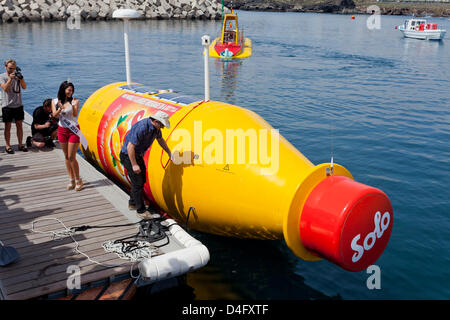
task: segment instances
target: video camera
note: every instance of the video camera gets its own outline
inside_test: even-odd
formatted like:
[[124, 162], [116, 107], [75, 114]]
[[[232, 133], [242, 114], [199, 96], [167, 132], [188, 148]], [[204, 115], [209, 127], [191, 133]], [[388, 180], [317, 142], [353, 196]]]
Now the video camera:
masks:
[[22, 80], [24, 78], [22, 72], [21, 74], [21, 70], [17, 65], [15, 72], [15, 76], [20, 80]]
[[50, 122], [50, 125], [49, 130], [52, 132], [58, 128], [58, 121], [60, 121], [56, 118], [52, 117], [50, 117], [47, 122]]

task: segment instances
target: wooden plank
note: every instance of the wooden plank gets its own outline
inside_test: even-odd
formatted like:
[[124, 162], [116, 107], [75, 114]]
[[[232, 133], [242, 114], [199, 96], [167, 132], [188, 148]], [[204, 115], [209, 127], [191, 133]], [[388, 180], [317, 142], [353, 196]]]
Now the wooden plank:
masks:
[[[103, 218], [99, 217], [105, 213], [113, 211], [115, 213], [115, 208], [111, 204], [107, 203], [103, 203], [95, 207], [95, 211], [86, 212], [86, 207], [79, 210], [73, 210], [71, 216], [66, 213], [58, 213], [51, 215], [47, 215], [43, 218], [42, 215], [34, 215], [35, 219], [30, 220], [30, 217], [34, 217], [32, 215], [28, 215], [26, 220], [21, 222], [15, 221], [10, 223], [0, 224], [0, 233], [5, 234], [9, 232], [16, 232], [21, 229], [22, 230], [31, 230], [33, 221], [37, 221], [39, 222], [34, 224], [43, 229], [44, 226], [58, 225], [60, 229], [62, 226], [55, 220], [39, 220], [41, 219], [58, 219], [65, 224], [70, 223], [75, 220], [79, 219], [88, 218], [96, 220], [100, 220]], [[81, 222], [77, 222], [74, 224], [81, 224]], [[92, 212], [95, 212], [95, 216], [92, 215]]]
[[[54, 200], [48, 199], [48, 201], [46, 202], [40, 202], [34, 203], [30, 202], [29, 198], [25, 203], [21, 203], [22, 207], [22, 209], [27, 210], [38, 208], [46, 207], [50, 207], [54, 205], [59, 205], [68, 203], [67, 199], [61, 199], [57, 198], [59, 199], [52, 199]], [[95, 192], [91, 193], [87, 193], [82, 191], [78, 192], [76, 199], [74, 196], [71, 200], [76, 202], [81, 201], [85, 199], [95, 198], [100, 196], [99, 194]], [[15, 208], [19, 208], [19, 203], [11, 205], [0, 205], [0, 210], [11, 208], [11, 209]], [[38, 198], [39, 200], [39, 197], [35, 197]]]
[[[10, 240], [7, 242], [11, 245], [15, 245], [19, 247], [22, 243], [35, 245], [52, 240], [50, 235], [48, 234], [44, 234], [35, 233], [31, 234], [28, 234], [24, 237], [23, 235], [19, 235], [18, 237], [9, 238], [5, 238]], [[110, 218], [103, 221], [102, 222], [110, 224], [121, 224], [127, 221], [120, 217], [115, 216], [114, 218]], [[91, 231], [92, 233], [92, 230], [88, 230], [83, 233], [84, 236], [88, 237]]]
[[[10, 168], [16, 170], [8, 175], [3, 176], [7, 177], [9, 183], [19, 182], [15, 180], [17, 179], [23, 181], [22, 179], [25, 177], [32, 180], [42, 178], [40, 177], [66, 176], [68, 177], [67, 169], [62, 167], [55, 167], [54, 165], [50, 166], [47, 166], [40, 167], [35, 167], [15, 166]], [[36, 162], [36, 159], [32, 160]], [[40, 161], [42, 160], [37, 160]]]
[[104, 290], [104, 287], [102, 286], [100, 287], [99, 287], [87, 290], [79, 294], [74, 300], [95, 300], [100, 293]]
[[[8, 298], [14, 300], [19, 300], [33, 298], [66, 289], [66, 280], [63, 280], [51, 283], [44, 286], [32, 288], [32, 289], [24, 291], [19, 291], [8, 295]], [[83, 283], [89, 283], [101, 279], [107, 278], [111, 276], [118, 275], [126, 273], [128, 274], [130, 270], [110, 269], [106, 269], [87, 274], [83, 276]]]
[[[49, 250], [49, 248], [57, 249], [61, 247], [66, 247], [73, 242], [70, 237], [68, 237], [58, 241], [52, 241], [51, 238], [45, 241], [42, 241], [38, 243], [28, 243], [13, 245], [20, 253], [20, 254], [24, 253], [25, 255], [29, 252], [33, 252], [33, 249], [42, 251]], [[130, 227], [122, 227], [116, 229], [113, 234], [110, 233], [103, 230], [94, 230], [87, 234], [78, 234], [74, 237], [78, 242], [82, 244], [87, 243], [92, 240], [98, 238], [99, 240], [106, 236], [109, 236], [109, 238], [114, 238], [119, 237], [119, 239], [124, 232], [128, 233], [131, 235], [134, 231], [131, 229], [127, 229]], [[85, 239], [81, 239], [82, 236]], [[107, 239], [105, 240], [111, 240]]]
[[130, 289], [129, 286], [134, 280], [135, 279], [128, 279], [118, 282], [116, 282], [112, 283], [98, 300], [117, 300], [121, 297], [125, 290]]
[[[110, 270], [114, 269], [121, 273], [129, 273], [131, 267], [135, 268], [137, 264], [133, 265], [131, 262], [119, 259], [115, 254], [109, 253], [105, 255], [103, 251], [99, 250], [93, 252], [90, 258], [99, 263], [93, 263], [85, 258], [80, 256], [78, 258], [74, 257], [67, 258], [65, 263], [52, 267], [45, 271], [45, 274], [39, 273], [39, 271], [35, 271], [32, 276], [24, 276], [21, 280], [23, 281], [9, 281], [4, 285], [7, 287], [8, 295], [20, 291], [29, 290], [43, 285], [64, 280], [67, 282], [69, 275], [67, 272], [67, 267], [71, 265], [80, 267], [82, 283], [87, 283], [85, 277], [93, 272]], [[108, 277], [104, 277], [99, 279], [104, 279]], [[65, 286], [59, 289], [65, 289]]]
[[[32, 181], [34, 187], [34, 185], [38, 186], [43, 185], [47, 185], [51, 184], [56, 180], [61, 180], [64, 176], [62, 175], [60, 176], [52, 177], [48, 177], [48, 176], [44, 178], [34, 179]], [[17, 188], [18, 189], [25, 187], [30, 186], [30, 178], [28, 181], [22, 182], [24, 181], [16, 182], [7, 182], [9, 183], [2, 182], [2, 187], [6, 190]]]
[[97, 198], [102, 200], [99, 201], [105, 201], [98, 196], [100, 195], [92, 194], [84, 194], [77, 199], [70, 199], [70, 201], [60, 201], [62, 200], [52, 202], [48, 201], [49, 202], [37, 203], [23, 203], [22, 201], [24, 207], [20, 208], [18, 204], [11, 204], [12, 209], [22, 209], [22, 211], [31, 211], [40, 210], [47, 211], [54, 210], [52, 211], [58, 210], [62, 210], [66, 207], [79, 208], [83, 206], [82, 203], [87, 200], [92, 201], [90, 200]]
[[63, 215], [70, 216], [70, 212], [78, 210], [89, 210], [92, 212], [91, 208], [99, 206], [103, 206], [109, 204], [111, 208], [115, 208], [114, 206], [110, 205], [110, 203], [104, 199], [96, 197], [93, 194], [93, 196], [86, 198], [80, 200], [84, 201], [78, 201], [79, 199], [74, 199], [77, 201], [72, 201], [63, 203], [54, 203], [52, 206], [43, 204], [39, 206], [35, 206], [35, 210], [25, 211], [21, 208], [16, 208], [7, 212], [0, 212], [0, 222], [8, 222], [24, 220], [29, 220], [29, 218], [36, 214], [42, 217], [50, 214], [47, 213], [52, 213], [52, 215]]
[[19, 192], [22, 194], [37, 193], [43, 194], [44, 193], [49, 194], [53, 194], [53, 192], [65, 190], [65, 188], [69, 181], [69, 178], [65, 175], [61, 175], [57, 176], [53, 176], [53, 180], [50, 183], [42, 179], [32, 180], [28, 178], [29, 183], [25, 185], [13, 186], [7, 187], [1, 194], [7, 195], [11, 195], [16, 194]]
[[[36, 240], [34, 240], [33, 243], [25, 241], [20, 242], [13, 245], [20, 253], [24, 252], [28, 252], [32, 250], [31, 248], [35, 248], [41, 250], [45, 250], [49, 248], [47, 247], [56, 248], [66, 245], [73, 240], [69, 237], [65, 238], [61, 240], [54, 241], [51, 237]], [[89, 230], [82, 233], [79, 233], [73, 237], [79, 242], [82, 241], [88, 241], [91, 239], [99, 238], [108, 234], [111, 238], [115, 238], [115, 234], [122, 234], [122, 232], [127, 232], [131, 234], [137, 229], [127, 229], [130, 227], [124, 227], [122, 228], [118, 228], [113, 232], [100, 229]], [[83, 237], [85, 239], [79, 239]]]
[[0, 280], [0, 300], [6, 300], [7, 298], [7, 296], [5, 288], [4, 288], [2, 283]]
[[[38, 227], [39, 227], [46, 223], [46, 225], [51, 223], [40, 219], [49, 218], [56, 218], [60, 220], [65, 224], [66, 224], [73, 220], [73, 219], [64, 212], [57, 211], [51, 215], [47, 215], [43, 216], [41, 211], [25, 216], [23, 220], [17, 220], [13, 221], [9, 224], [5, 225], [0, 228], [1, 232], [7, 232], [7, 230], [16, 228], [17, 232], [19, 229], [26, 230], [31, 230], [32, 226], [32, 223], [38, 221], [34, 224], [36, 229], [36, 223]], [[81, 218], [85, 216], [92, 217], [93, 213], [100, 215], [109, 212], [114, 212], [115, 208], [111, 208], [110, 204], [101, 204], [92, 208], [96, 209], [87, 211], [86, 208], [74, 208], [72, 212]], [[79, 225], [79, 222], [75, 222], [71, 225]], [[59, 228], [62, 229], [62, 226], [58, 224]], [[56, 220], [52, 223], [56, 224]]]
[[[23, 246], [13, 245], [18, 251], [22, 259], [18, 262], [20, 265], [25, 264], [26, 259], [30, 259], [39, 256], [39, 251], [50, 255], [60, 249], [73, 249], [74, 247], [73, 241], [71, 237], [67, 237], [57, 241], [50, 238], [46, 241], [38, 244], [30, 244]], [[128, 226], [115, 229], [114, 232], [103, 230], [97, 230], [88, 234], [80, 233], [72, 237], [83, 247], [92, 243], [97, 239], [99, 245], [106, 241], [118, 239], [133, 235], [137, 233], [137, 229], [130, 229]], [[0, 274], [8, 271], [4, 268]]]
[[[12, 280], [13, 281], [2, 280], [7, 289], [8, 295], [10, 295], [20, 291], [30, 290], [34, 288], [45, 286], [52, 283], [61, 283], [61, 281], [65, 281], [64, 285], [57, 290], [66, 289], [69, 274], [66, 272], [69, 265], [76, 265], [80, 267], [81, 279], [83, 283], [87, 283], [85, 276], [94, 272], [97, 272], [109, 270], [116, 270], [117, 272], [124, 273], [129, 272], [132, 264], [119, 259], [116, 255], [111, 253], [106, 255], [97, 251], [91, 258], [93, 260], [106, 265], [101, 265], [95, 264], [83, 257], [78, 259], [71, 257], [66, 259], [67, 261], [55, 267], [56, 272], [49, 272], [49, 275], [41, 274], [39, 269], [35, 271], [31, 274], [25, 275], [21, 278]], [[103, 279], [108, 277], [104, 276]]]
[[[25, 168], [25, 170], [30, 170], [46, 168], [55, 168], [55, 161], [58, 158], [51, 152], [47, 153], [47, 155], [31, 153], [29, 155], [21, 154], [20, 157], [15, 157], [13, 161], [8, 161], [9, 165], [13, 168], [16, 167]], [[2, 160], [7, 161], [7, 157]], [[63, 152], [61, 151], [54, 151], [57, 152]], [[64, 166], [59, 166], [62, 167]]]
[[[31, 226], [32, 221], [41, 219], [54, 218], [62, 219], [66, 221], [71, 221], [74, 215], [85, 214], [90, 214], [91, 218], [95, 212], [102, 210], [115, 209], [108, 201], [97, 201], [95, 198], [87, 203], [71, 203], [63, 208], [50, 211], [50, 209], [46, 211], [40, 210], [25, 212], [17, 212], [12, 215], [0, 215], [0, 223], [4, 223], [0, 226], [0, 230], [9, 228], [12, 226], [23, 225], [27, 225]], [[39, 225], [51, 224], [51, 223], [44, 220]]]
[[[71, 195], [65, 199], [54, 199], [52, 202], [52, 199], [44, 199], [37, 197], [31, 197], [24, 199], [22, 197], [18, 197], [14, 202], [16, 202], [5, 206], [12, 209], [18, 208], [22, 208], [23, 210], [27, 210], [43, 208], [49, 208], [47, 209], [58, 207], [56, 208], [71, 206], [75, 206], [79, 207], [81, 203], [85, 200], [89, 199], [96, 198], [105, 203], [108, 202], [101, 198], [99, 194], [93, 193], [79, 193], [79, 196], [73, 196]], [[0, 204], [0, 210], [3, 208]], [[22, 205], [22, 207], [19, 206]]]
[[60, 175], [62, 176], [56, 176], [49, 180], [46, 178], [41, 179], [33, 180], [28, 179], [26, 184], [17, 184], [19, 185], [11, 184], [10, 186], [6, 186], [2, 184], [3, 189], [2, 194], [8, 195], [12, 195], [25, 191], [32, 190], [30, 191], [43, 190], [50, 190], [55, 191], [53, 190], [61, 189], [62, 184], [67, 181], [67, 177]]
[[[79, 207], [75, 210], [71, 209], [69, 213], [68, 210], [62, 210], [57, 212], [53, 214], [46, 215], [45, 218], [54, 218], [63, 219], [70, 214], [70, 216], [82, 214], [91, 214], [91, 212], [98, 212], [104, 209], [112, 207], [112, 205], [108, 202], [102, 202], [94, 201], [87, 203], [83, 203], [84, 206]], [[9, 228], [13, 226], [22, 225], [26, 223], [32, 224], [30, 222], [43, 217], [40, 211], [32, 211], [30, 212], [22, 212], [9, 216], [5, 216], [0, 215], [0, 230]], [[90, 212], [86, 212], [88, 208]]]
[[[63, 152], [61, 151], [56, 151], [54, 148], [54, 151], [42, 152], [38, 152], [20, 153], [20, 156], [15, 156], [17, 157], [6, 155], [5, 153], [5, 157], [4, 160], [12, 159], [15, 161], [10, 161], [12, 165], [21, 166], [30, 166], [30, 164], [35, 165], [49, 165], [53, 163], [53, 162], [56, 158], [54, 154], [54, 152]], [[29, 161], [32, 159], [38, 159], [49, 160], [45, 162], [38, 162], [34, 163]]]
[[[29, 173], [34, 175], [33, 178], [36, 179], [48, 177], [50, 175], [61, 176], [62, 178], [64, 174], [65, 175], [67, 180], [69, 180], [69, 178], [67, 175], [67, 171], [66, 172], [63, 168], [56, 170], [52, 170], [48, 172], [33, 173]], [[15, 175], [17, 176], [12, 176], [9, 180], [10, 184], [11, 183], [30, 182], [30, 176], [24, 175]]]
[[[9, 278], [29, 272], [31, 272], [36, 269], [41, 269], [46, 267], [50, 263], [54, 263], [67, 256], [67, 251], [71, 251], [75, 248], [75, 244], [71, 239], [67, 239], [66, 243], [57, 247], [49, 247], [50, 251], [43, 255], [43, 249], [39, 248], [40, 250], [36, 252], [29, 252], [27, 256], [21, 254], [21, 258], [11, 270], [5, 270], [0, 273], [0, 280]], [[117, 239], [131, 235], [134, 233], [129, 230], [124, 230], [113, 235], [109, 234], [105, 234], [84, 240], [77, 240], [79, 243], [79, 249], [83, 252], [91, 256], [94, 250], [103, 250], [102, 245], [104, 242]], [[105, 254], [109, 254], [105, 251], [101, 251]]]
[[[0, 211], [0, 223], [17, 220], [28, 219], [29, 216], [33, 214], [38, 214], [42, 217], [46, 211], [44, 210], [25, 211], [21, 208], [17, 208], [7, 211]], [[77, 204], [76, 208], [69, 206], [60, 207], [54, 214], [65, 214], [70, 215], [71, 211], [84, 209], [86, 210], [97, 205], [110, 204], [109, 202], [104, 199], [92, 198], [81, 202]]]
[[68, 178], [67, 170], [64, 168], [53, 167], [49, 168], [40, 168], [26, 169], [18, 167], [14, 169], [21, 170], [19, 171], [15, 171], [8, 175], [3, 175], [3, 178], [8, 178], [8, 183], [17, 183], [23, 181], [25, 177], [28, 181], [48, 177], [56, 177], [54, 176], [62, 177], [66, 176]]
[[[18, 250], [21, 258], [13, 266], [0, 269], [0, 291], [2, 298], [15, 299], [27, 299], [65, 290], [67, 285], [67, 265], [79, 265], [82, 276], [82, 285], [120, 274], [128, 274], [132, 265], [118, 258], [116, 254], [106, 252], [101, 246], [103, 242], [137, 234], [137, 226], [121, 227], [112, 229], [91, 229], [74, 236], [80, 246], [80, 250], [92, 259], [89, 259], [73, 250], [75, 245], [70, 237], [59, 241], [54, 241], [49, 234], [32, 233], [31, 222], [40, 218], [56, 217], [65, 223], [68, 228], [74, 225], [95, 225], [126, 224], [131, 222], [101, 194], [105, 194], [104, 187], [113, 184], [100, 174], [91, 176], [91, 181], [85, 178], [85, 189], [80, 192], [66, 191], [68, 178], [61, 150], [48, 151], [31, 150], [27, 153], [17, 152], [13, 155], [0, 156], [2, 174], [0, 178], [0, 237]], [[61, 224], [51, 221], [42, 221], [36, 227], [43, 232], [62, 228]], [[11, 136], [14, 150], [15, 137], [13, 128]], [[24, 137], [30, 134], [24, 126]], [[3, 143], [3, 134], [0, 132], [0, 144]], [[4, 125], [0, 123], [0, 130], [4, 131]], [[84, 165], [84, 160], [77, 156], [80, 162]], [[102, 187], [101, 193], [97, 191], [96, 187]], [[129, 295], [134, 294], [131, 285]], [[80, 170], [82, 177], [84, 171]]]
[[[65, 190], [69, 180], [68, 176], [64, 174], [64, 175], [55, 176], [50, 179], [46, 178], [42, 178], [34, 180], [27, 179], [24, 183], [21, 182], [13, 183], [6, 185], [2, 183], [3, 193], [6, 195], [11, 195], [16, 194], [23, 191], [28, 192], [36, 191], [41, 189], [45, 190], [47, 194], [52, 194], [48, 191], [51, 190], [60, 191]], [[86, 181], [86, 179], [82, 180], [86, 183], [86, 188], [93, 189], [96, 187], [108, 186], [106, 178], [102, 178], [95, 181]], [[71, 194], [79, 194], [78, 192], [71, 190]]]
[[[31, 271], [24, 273], [17, 273], [16, 271], [14, 276], [10, 276], [2, 280], [3, 284], [10, 290], [16, 285], [22, 285], [23, 283], [27, 283], [27, 287], [33, 287], [33, 282], [38, 283], [46, 282], [46, 278], [55, 278], [55, 277], [68, 279], [69, 275], [67, 272], [67, 268], [72, 265], [80, 267], [81, 271], [91, 270], [86, 268], [109, 267], [115, 267], [120, 265], [121, 263], [111, 262], [119, 259], [116, 255], [111, 253], [107, 253], [101, 248], [97, 247], [94, 249], [89, 249], [92, 251], [83, 252], [89, 256], [92, 260], [102, 264], [105, 263], [105, 266], [100, 265], [87, 260], [85, 256], [79, 255], [66, 254], [60, 258], [52, 261], [46, 261], [43, 263], [37, 263], [35, 268]], [[123, 261], [123, 266], [125, 266], [125, 261]]]
[[130, 300], [135, 296], [137, 289], [137, 284], [135, 283], [134, 282], [131, 286], [126, 289], [126, 291], [120, 299], [121, 300]]

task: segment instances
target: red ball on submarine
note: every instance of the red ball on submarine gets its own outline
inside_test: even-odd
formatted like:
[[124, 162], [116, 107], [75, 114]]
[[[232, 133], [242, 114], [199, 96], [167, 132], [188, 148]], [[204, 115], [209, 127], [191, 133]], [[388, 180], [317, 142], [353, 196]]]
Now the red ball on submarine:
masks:
[[81, 149], [87, 159], [102, 170], [106, 175], [126, 187], [130, 186], [126, 172], [119, 160], [119, 153], [126, 135], [133, 124], [160, 111], [166, 112], [170, 117], [171, 127], [162, 129], [162, 135], [175, 156], [175, 161], [171, 161], [156, 141], [146, 152], [144, 158], [147, 168], [147, 182], [145, 188], [145, 196], [183, 225], [189, 216], [188, 224], [190, 228], [205, 232], [233, 237], [267, 239], [284, 239], [295, 255], [306, 260], [316, 260], [324, 258], [350, 271], [361, 271], [377, 260], [387, 245], [393, 227], [393, 212], [391, 204], [385, 193], [380, 190], [354, 181], [349, 171], [338, 164], [326, 163], [315, 166], [261, 117], [248, 109], [221, 102], [195, 99], [170, 90], [153, 90], [138, 84], [113, 83], [98, 90], [85, 102], [79, 116], [79, 124], [89, 146]]

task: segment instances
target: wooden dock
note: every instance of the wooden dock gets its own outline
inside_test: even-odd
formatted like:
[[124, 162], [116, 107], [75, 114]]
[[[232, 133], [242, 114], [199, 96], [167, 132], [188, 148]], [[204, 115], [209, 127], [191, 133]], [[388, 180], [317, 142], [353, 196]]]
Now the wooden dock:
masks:
[[[16, 299], [55, 298], [73, 295], [69, 277], [73, 275], [68, 266], [77, 266], [81, 272], [80, 280], [82, 289], [96, 289], [97, 295], [103, 287], [103, 294], [108, 290], [108, 286], [116, 281], [125, 281], [129, 284], [131, 264], [118, 258], [115, 254], [106, 252], [102, 247], [103, 242], [133, 235], [138, 231], [136, 225], [117, 228], [91, 229], [74, 235], [74, 239], [79, 243], [79, 250], [89, 256], [91, 260], [76, 252], [74, 242], [69, 236], [56, 241], [50, 234], [35, 233], [32, 229], [32, 222], [37, 219], [48, 218], [58, 218], [68, 227], [84, 225], [109, 225], [124, 224], [140, 221], [135, 213], [128, 209], [128, 195], [87, 163], [81, 156], [77, 155], [80, 168], [80, 174], [85, 184], [85, 188], [78, 192], [74, 190], [66, 190], [68, 179], [62, 150], [58, 147], [52, 150], [31, 148], [28, 152], [18, 151], [15, 124], [12, 125], [11, 140], [15, 154], [5, 153], [4, 124], [0, 123], [0, 239], [5, 245], [14, 247], [20, 254], [19, 260], [5, 267], [0, 267], [0, 299]], [[52, 231], [61, 230], [62, 226], [55, 220], [47, 220], [34, 225], [40, 231]], [[27, 136], [31, 135], [30, 127], [24, 124], [24, 143]]]

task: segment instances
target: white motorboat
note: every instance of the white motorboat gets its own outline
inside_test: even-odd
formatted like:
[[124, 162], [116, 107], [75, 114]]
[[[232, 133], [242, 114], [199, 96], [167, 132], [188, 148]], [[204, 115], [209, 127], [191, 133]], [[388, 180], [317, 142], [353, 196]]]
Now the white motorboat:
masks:
[[395, 28], [400, 30], [403, 33], [404, 37], [419, 39], [426, 40], [442, 40], [446, 34], [446, 30], [442, 29], [439, 29], [437, 24], [428, 23], [425, 19], [414, 18], [406, 20], [404, 24], [400, 26], [396, 26]]

